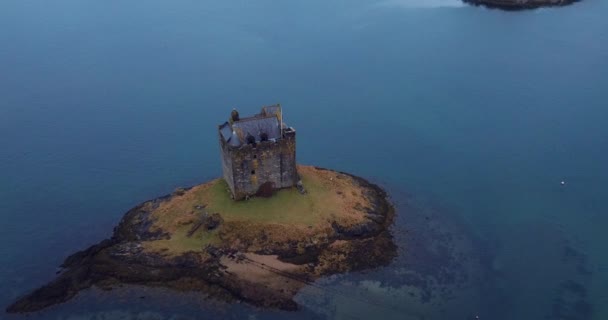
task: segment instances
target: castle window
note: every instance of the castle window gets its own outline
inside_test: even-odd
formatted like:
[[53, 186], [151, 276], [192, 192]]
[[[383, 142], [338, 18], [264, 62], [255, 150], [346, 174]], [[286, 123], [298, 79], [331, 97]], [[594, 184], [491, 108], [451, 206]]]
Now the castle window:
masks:
[[253, 176], [255, 174], [255, 170], [252, 170], [251, 173]]
[[253, 144], [254, 146], [256, 141], [254, 136], [250, 134], [249, 133], [246, 137], [246, 140], [248, 144]]
[[255, 153], [253, 156], [253, 159], [257, 159], [257, 155]]
[[262, 132], [260, 135], [260, 140], [263, 141], [268, 141], [268, 134], [266, 132]]

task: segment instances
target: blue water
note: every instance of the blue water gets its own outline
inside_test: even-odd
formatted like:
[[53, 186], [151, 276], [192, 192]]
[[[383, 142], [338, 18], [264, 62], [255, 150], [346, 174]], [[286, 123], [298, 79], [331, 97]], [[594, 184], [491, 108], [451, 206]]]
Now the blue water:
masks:
[[[432, 212], [438, 224], [471, 241], [465, 246], [480, 263], [475, 269], [482, 279], [472, 290], [455, 291], [455, 303], [440, 315], [437, 307], [411, 302], [398, 280], [409, 262], [405, 255], [383, 270], [326, 279], [320, 281], [381, 303], [368, 306], [351, 297], [331, 296], [321, 302], [303, 292], [304, 310], [298, 313], [267, 312], [240, 305], [215, 308], [195, 294], [184, 297], [142, 288], [127, 288], [125, 293], [102, 293], [89, 289], [70, 302], [33, 315], [28, 319], [187, 319], [218, 312], [220, 317], [281, 317], [355, 319], [384, 316], [403, 319], [406, 308], [411, 319], [464, 319], [477, 315], [482, 319], [558, 319], [560, 299], [584, 299], [587, 307], [564, 311], [581, 319], [608, 319], [608, 256], [606, 252], [608, 215], [608, 1], [586, 0], [569, 7], [521, 12], [505, 12], [461, 5], [457, 0], [243, 1], [33, 1], [5, 0], [0, 3], [0, 281], [0, 307], [51, 279], [64, 257], [108, 237], [124, 212], [137, 203], [220, 175], [216, 127], [235, 106], [244, 114], [256, 112], [263, 104], [283, 103], [285, 119], [298, 130], [298, 162], [348, 171], [384, 185], [399, 208], [395, 232], [403, 228], [433, 229], [419, 218]], [[572, 282], [584, 287], [584, 295], [563, 289]], [[401, 250], [408, 251], [409, 239], [396, 235]], [[149, 299], [140, 299], [128, 290], [144, 291]], [[0, 312], [0, 318], [23, 319]]]

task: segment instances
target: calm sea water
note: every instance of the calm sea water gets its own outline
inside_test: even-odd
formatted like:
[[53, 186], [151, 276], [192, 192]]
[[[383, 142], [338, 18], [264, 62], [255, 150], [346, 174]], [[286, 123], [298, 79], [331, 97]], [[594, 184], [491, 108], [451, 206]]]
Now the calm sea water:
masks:
[[[69, 254], [108, 237], [124, 212], [137, 203], [220, 175], [216, 127], [235, 106], [244, 114], [256, 112], [261, 105], [282, 102], [286, 120], [298, 130], [298, 161], [348, 171], [384, 185], [391, 194], [399, 212], [394, 234], [403, 252], [391, 267], [321, 280], [333, 293], [302, 292], [303, 311], [296, 313], [269, 312], [242, 305], [216, 307], [196, 294], [184, 295], [130, 287], [108, 293], [89, 290], [67, 303], [33, 315], [27, 319], [182, 319], [214, 317], [365, 319], [373, 317], [419, 319], [552, 319], [567, 315], [579, 319], [608, 319], [608, 188], [608, 2], [587, 0], [569, 7], [521, 12], [504, 12], [460, 5], [457, 0], [241, 1], [27, 1], [5, 0], [0, 3], [0, 293], [0, 306], [53, 278], [58, 265]], [[406, 253], [438, 239], [467, 254], [475, 264], [467, 266], [472, 286], [452, 289], [452, 298], [442, 298], [443, 306], [420, 302], [411, 296], [402, 279], [417, 261]], [[405, 228], [420, 236], [419, 242], [401, 232]], [[434, 236], [446, 229], [454, 238]], [[0, 312], [0, 318], [21, 319]], [[460, 261], [449, 267], [457, 268], [467, 263]]]

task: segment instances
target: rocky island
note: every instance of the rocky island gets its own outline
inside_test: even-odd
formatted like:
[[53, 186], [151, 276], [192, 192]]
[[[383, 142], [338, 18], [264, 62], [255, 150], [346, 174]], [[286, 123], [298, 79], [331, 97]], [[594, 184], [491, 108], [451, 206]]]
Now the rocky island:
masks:
[[270, 198], [255, 198], [238, 202], [232, 201], [226, 181], [219, 179], [187, 189], [180, 189], [169, 195], [145, 202], [128, 211], [115, 229], [112, 237], [68, 257], [62, 265], [63, 270], [56, 280], [23, 297], [7, 308], [7, 312], [32, 312], [68, 300], [84, 289], [94, 286], [109, 289], [118, 284], [128, 283], [167, 287], [182, 290], [199, 290], [226, 301], [242, 300], [258, 306], [292, 310], [298, 307], [292, 299], [298, 290], [321, 276], [385, 265], [394, 257], [396, 249], [388, 229], [392, 220], [393, 208], [380, 188], [362, 179], [343, 173], [307, 166], [297, 166], [303, 182], [307, 187], [306, 194], [300, 194], [296, 188], [280, 190]]
[[565, 6], [574, 3], [580, 0], [463, 0], [463, 2], [468, 3], [474, 5], [481, 5], [485, 6], [489, 8], [494, 8], [506, 10], [516, 10], [533, 9], [542, 7], [546, 7]]
[[7, 312], [20, 313], [36, 311], [68, 300], [84, 289], [94, 286], [104, 289], [111, 289], [122, 284], [135, 284], [203, 292], [216, 299], [227, 301], [244, 301], [257, 306], [291, 310], [299, 308], [293, 298], [299, 290], [322, 276], [376, 267], [388, 264], [396, 256], [396, 248], [389, 230], [395, 212], [385, 192], [379, 187], [361, 178], [346, 173], [295, 164], [295, 130], [284, 125], [279, 106], [263, 107], [261, 114], [241, 120], [234, 110], [229, 122], [218, 126], [224, 177], [189, 188], [179, 189], [169, 195], [145, 202], [128, 211], [114, 230], [112, 237], [68, 257], [61, 266], [62, 270], [54, 281], [22, 297], [7, 308]]

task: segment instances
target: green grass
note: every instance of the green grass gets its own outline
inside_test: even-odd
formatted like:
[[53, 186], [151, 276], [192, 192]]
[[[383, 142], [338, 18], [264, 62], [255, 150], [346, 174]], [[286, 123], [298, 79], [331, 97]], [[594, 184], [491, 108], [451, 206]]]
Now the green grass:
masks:
[[208, 212], [219, 212], [225, 220], [239, 221], [266, 222], [300, 224], [310, 224], [315, 222], [318, 217], [315, 207], [314, 196], [319, 190], [312, 185], [305, 184], [310, 193], [303, 195], [294, 188], [285, 189], [277, 191], [271, 198], [263, 198], [255, 197], [248, 200], [240, 201], [233, 201], [230, 196], [226, 182], [220, 178], [209, 190], [209, 199], [207, 209]]
[[190, 237], [186, 236], [191, 226], [185, 226], [178, 229], [172, 234], [170, 239], [166, 240], [157, 240], [144, 243], [146, 247], [153, 250], [159, 250], [164, 249], [171, 254], [178, 254], [190, 251], [200, 251], [208, 244], [213, 244], [219, 241], [216, 231], [212, 231], [200, 230], [198, 231]]
[[[147, 242], [144, 246], [155, 251], [162, 251], [168, 254], [177, 254], [189, 251], [201, 251], [205, 245], [219, 243], [219, 229], [211, 232], [201, 229], [188, 238], [187, 233], [205, 210], [208, 214], [219, 213], [226, 223], [230, 223], [230, 232], [234, 235], [257, 234], [262, 230], [275, 230], [274, 236], [278, 238], [288, 238], [302, 232], [306, 233], [311, 231], [310, 227], [327, 227], [328, 222], [338, 218], [344, 221], [356, 221], [360, 214], [352, 215], [352, 207], [361, 201], [361, 192], [357, 184], [343, 177], [337, 180], [335, 173], [316, 170], [310, 167], [300, 167], [299, 171], [308, 194], [302, 195], [294, 188], [279, 190], [271, 198], [254, 197], [248, 200], [236, 201], [232, 200], [228, 186], [222, 178], [196, 187], [182, 195], [174, 197], [171, 201], [162, 203], [153, 213], [156, 227], [171, 234], [171, 239]], [[204, 210], [195, 208], [202, 205], [206, 205]]]

